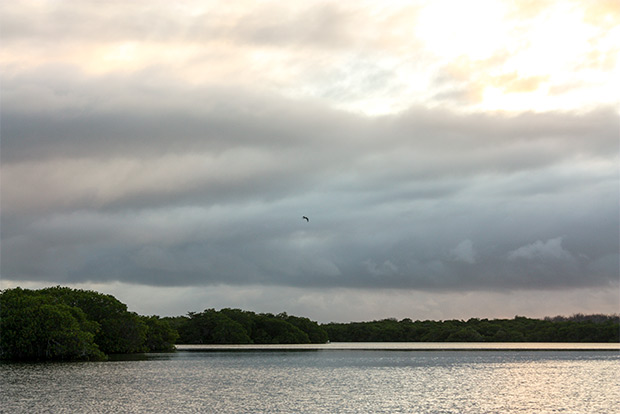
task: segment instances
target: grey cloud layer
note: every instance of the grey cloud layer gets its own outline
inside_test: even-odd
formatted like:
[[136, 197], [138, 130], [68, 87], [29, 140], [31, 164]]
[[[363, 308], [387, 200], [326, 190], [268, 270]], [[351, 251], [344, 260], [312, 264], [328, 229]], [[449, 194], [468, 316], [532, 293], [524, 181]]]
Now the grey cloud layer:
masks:
[[[369, 118], [325, 108], [316, 102], [287, 99], [238, 87], [190, 87], [156, 72], [92, 79], [73, 68], [49, 67], [3, 78], [2, 143], [2, 276], [13, 280], [98, 281], [118, 280], [155, 285], [254, 284], [327, 287], [384, 287], [441, 290], [467, 290], [515, 288], [563, 288], [569, 286], [601, 286], [618, 281], [618, 164], [617, 114], [607, 107], [586, 113], [463, 114], [437, 109], [412, 108], [398, 116]], [[310, 216], [309, 224], [300, 219], [303, 214]]]
[[[530, 38], [517, 36], [481, 60], [440, 56], [425, 44], [424, 33], [416, 33], [420, 5], [374, 5], [363, 2], [288, 4], [129, 2], [101, 3], [82, 0], [70, 2], [2, 2], [2, 152], [2, 277], [13, 280], [43, 280], [63, 283], [118, 281], [161, 286], [232, 285], [278, 285], [288, 287], [397, 288], [458, 291], [604, 286], [618, 282], [619, 223], [618, 116], [616, 108], [602, 107], [572, 112], [476, 113], [468, 105], [479, 102], [486, 85], [513, 92], [541, 88], [571, 98], [601, 74], [604, 83], [617, 54], [608, 34], [614, 19], [589, 22], [588, 41], [597, 51], [566, 61], [594, 72], [569, 72], [558, 77], [516, 73], [509, 64], [515, 53], [528, 49]], [[541, 12], [554, 14], [553, 1], [542, 5], [508, 4], [508, 12], [522, 16], [508, 25], [514, 33], [530, 31]], [[367, 117], [333, 109], [383, 106], [407, 109], [396, 116]]]

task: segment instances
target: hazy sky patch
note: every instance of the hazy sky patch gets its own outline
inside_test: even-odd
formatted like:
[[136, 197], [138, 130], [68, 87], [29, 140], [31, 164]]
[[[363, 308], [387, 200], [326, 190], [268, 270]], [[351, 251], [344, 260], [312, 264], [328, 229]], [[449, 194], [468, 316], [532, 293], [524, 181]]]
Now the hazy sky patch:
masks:
[[[221, 306], [305, 314], [325, 321], [395, 316], [417, 318], [532, 315], [618, 311], [619, 210], [618, 67], [620, 8], [613, 2], [546, 1], [542, 2], [453, 1], [323, 2], [133, 2], [99, 3], [85, 0], [4, 2], [0, 7], [2, 40], [1, 65], [2, 286], [64, 284], [118, 293], [126, 303], [145, 313], [167, 313]], [[160, 299], [160, 312], [144, 289]]]

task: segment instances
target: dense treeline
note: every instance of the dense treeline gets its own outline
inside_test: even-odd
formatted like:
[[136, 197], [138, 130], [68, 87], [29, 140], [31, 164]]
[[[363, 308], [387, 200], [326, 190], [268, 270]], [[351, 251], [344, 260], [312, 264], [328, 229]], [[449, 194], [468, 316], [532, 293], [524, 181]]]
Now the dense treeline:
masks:
[[17, 288], [0, 291], [0, 359], [11, 360], [95, 360], [106, 359], [108, 354], [174, 351], [174, 343], [201, 344], [269, 344], [324, 343], [328, 341], [327, 333], [315, 322], [307, 318], [292, 316], [285, 314], [259, 314], [238, 309], [206, 310], [200, 313], [191, 312], [186, 316], [162, 318], [155, 316], [141, 316], [127, 310], [127, 306], [112, 296], [90, 291], [59, 287], [33, 290]]
[[108, 354], [174, 350], [174, 344], [178, 337], [177, 332], [170, 327], [169, 323], [156, 316], [144, 317], [128, 311], [127, 306], [110, 295], [106, 295], [91, 291], [73, 289], [62, 287], [53, 287], [40, 290], [30, 290], [18, 288], [5, 290], [0, 293], [0, 359], [25, 360], [68, 360], [73, 359], [96, 360], [105, 359]]
[[574, 314], [571, 318], [559, 316], [542, 320], [517, 316], [513, 319], [480, 319], [436, 321], [420, 321], [388, 319], [369, 322], [335, 323], [319, 324], [307, 318], [292, 316], [282, 313], [276, 315], [225, 308], [219, 311], [212, 309], [177, 317], [141, 316], [127, 310], [127, 306], [112, 296], [90, 291], [59, 287], [38, 290], [8, 289], [0, 292], [0, 359], [17, 360], [104, 360], [108, 354], [173, 351], [175, 343], [194, 344], [280, 344], [340, 342], [620, 342], [620, 316]]
[[394, 319], [354, 323], [330, 323], [321, 326], [326, 330], [331, 341], [340, 342], [620, 342], [620, 317], [601, 315], [576, 315], [568, 318], [564, 317], [546, 318], [542, 320], [516, 316], [514, 319], [498, 319], [494, 320], [482, 319], [435, 321], [413, 321], [409, 319], [398, 321]]
[[283, 313], [277, 315], [269, 314], [257, 314], [253, 312], [236, 309], [223, 309], [219, 311], [208, 309], [200, 313], [191, 312], [186, 316], [171, 318], [164, 318], [179, 332], [179, 342], [187, 344], [283, 344], [324, 343], [328, 341], [327, 333], [316, 323], [307, 318], [291, 316]]

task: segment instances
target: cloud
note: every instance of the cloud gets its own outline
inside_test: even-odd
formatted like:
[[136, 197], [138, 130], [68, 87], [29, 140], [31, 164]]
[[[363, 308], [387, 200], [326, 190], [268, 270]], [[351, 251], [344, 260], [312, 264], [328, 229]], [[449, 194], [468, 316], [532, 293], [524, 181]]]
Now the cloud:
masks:
[[472, 264], [476, 262], [476, 253], [473, 247], [473, 243], [469, 239], [461, 242], [453, 249], [450, 251], [451, 255], [455, 260], [460, 261], [467, 263]]
[[[618, 13], [608, 5], [591, 5], [552, 1], [536, 6], [480, 1], [477, 7], [464, 7], [457, 2], [404, 4], [400, 2], [353, 2], [298, 4], [263, 2], [250, 5], [241, 1], [229, 1], [225, 5], [186, 1], [183, 5], [136, 2], [103, 6], [87, 1], [75, 2], [10, 2], [2, 7], [3, 23], [3, 76], [59, 62], [79, 68], [94, 76], [134, 74], [140, 77], [157, 70], [170, 74], [194, 86], [232, 84], [273, 91], [289, 97], [310, 97], [332, 107], [370, 114], [385, 114], [432, 102], [459, 110], [500, 108], [511, 110], [574, 110], [601, 104], [613, 105], [616, 98], [604, 85], [614, 82], [613, 70], [617, 49], [613, 29]], [[453, 80], [447, 89], [429, 85], [441, 69], [449, 67]], [[580, 83], [579, 89], [567, 89], [555, 99], [546, 94], [546, 89], [562, 90], [563, 85]], [[458, 11], [446, 26], [445, 8]], [[459, 32], [458, 40], [445, 35], [447, 29]], [[495, 88], [504, 96], [498, 100]], [[454, 95], [455, 90], [468, 92]], [[464, 94], [471, 99], [463, 102]], [[443, 19], [440, 25], [434, 18]]]
[[[32, 111], [22, 110], [16, 95], [6, 101], [3, 113], [3, 275], [43, 280], [52, 277], [61, 282], [119, 280], [158, 285], [191, 285], [260, 283], [289, 286], [344, 287], [348, 286], [435, 289], [497, 289], [528, 286], [530, 275], [545, 286], [599, 285], [616, 277], [608, 270], [590, 270], [589, 264], [617, 251], [617, 154], [613, 110], [603, 109], [583, 114], [561, 113], [506, 115], [459, 114], [442, 109], [412, 108], [401, 115], [371, 118], [319, 107], [310, 102], [226, 89], [193, 90], [193, 98], [214, 104], [195, 109], [192, 99], [178, 98], [173, 90], [152, 90], [130, 96], [113, 83], [109, 87], [119, 91], [117, 108], [93, 106], [88, 116], [72, 115], [66, 103]], [[581, 263], [568, 256], [557, 257], [556, 265], [538, 269], [512, 259], [562, 246], [556, 234], [565, 234]], [[88, 86], [79, 100], [97, 101]], [[549, 240], [523, 248], [531, 239]], [[577, 274], [588, 271], [592, 275], [584, 280]], [[301, 222], [303, 214], [311, 216], [311, 223]]]
[[[2, 277], [17, 281], [105, 284], [126, 283], [158, 289], [261, 286], [289, 292], [386, 289], [447, 294], [457, 292], [502, 292], [523, 289], [596, 289], [616, 283], [619, 245], [617, 109], [614, 82], [613, 10], [602, 6], [584, 9], [584, 16], [603, 16], [604, 23], [567, 12], [558, 4], [493, 6], [505, 38], [457, 50], [434, 36], [432, 21], [421, 32], [415, 23], [425, 15], [425, 6], [360, 2], [297, 4], [228, 2], [216, 7], [207, 3], [125, 3], [107, 7], [87, 1], [71, 2], [6, 2], [1, 5], [3, 19], [2, 80]], [[526, 60], [541, 50], [529, 36], [550, 20], [558, 33], [544, 36], [545, 45], [571, 28], [587, 37], [572, 54], [562, 49], [564, 66], [550, 73]], [[430, 47], [437, 40], [443, 49]]]
[[366, 265], [367, 270], [371, 275], [379, 277], [384, 276], [391, 276], [399, 273], [398, 267], [388, 260], [384, 261], [382, 264], [378, 265], [370, 260], [368, 260], [363, 263]]
[[569, 252], [562, 248], [562, 237], [551, 239], [545, 242], [537, 241], [531, 244], [520, 247], [508, 253], [508, 260], [531, 259], [539, 259], [546, 260], [544, 259], [561, 260], [571, 260], [573, 257]]

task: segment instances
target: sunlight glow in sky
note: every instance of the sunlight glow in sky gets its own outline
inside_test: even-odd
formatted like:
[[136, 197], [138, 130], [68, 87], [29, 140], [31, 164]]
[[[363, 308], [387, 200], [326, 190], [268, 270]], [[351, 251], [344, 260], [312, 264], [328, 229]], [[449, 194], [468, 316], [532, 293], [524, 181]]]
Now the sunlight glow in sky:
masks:
[[[538, 1], [456, 0], [382, 1], [159, 1], [27, 0], [0, 4], [2, 223], [1, 287], [51, 285], [94, 286], [123, 295], [126, 302], [147, 313], [198, 311], [217, 305], [303, 315], [323, 319], [397, 317], [540, 316], [571, 311], [618, 312], [619, 215], [618, 126], [620, 79], [620, 5], [617, 1], [543, 0]], [[146, 296], [171, 299], [162, 310]]]

